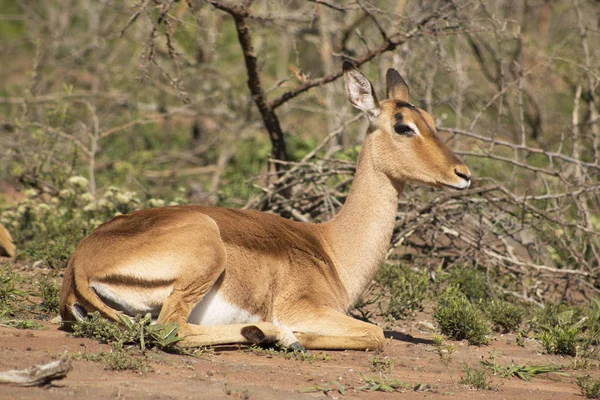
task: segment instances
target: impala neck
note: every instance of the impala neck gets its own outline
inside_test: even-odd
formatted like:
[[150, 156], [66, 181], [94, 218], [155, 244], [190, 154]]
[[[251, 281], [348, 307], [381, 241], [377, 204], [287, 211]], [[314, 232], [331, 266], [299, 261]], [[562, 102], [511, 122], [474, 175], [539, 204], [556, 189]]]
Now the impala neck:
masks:
[[377, 132], [373, 132], [366, 137], [360, 154], [355, 176], [348, 198], [339, 213], [330, 221], [324, 224], [325, 232], [339, 274], [347, 291], [350, 303], [348, 307], [352, 306], [373, 278], [384, 259], [392, 236], [398, 204], [398, 198], [404, 187], [404, 183], [395, 186], [384, 173], [375, 169], [373, 161], [372, 150], [373, 143], [371, 139]]

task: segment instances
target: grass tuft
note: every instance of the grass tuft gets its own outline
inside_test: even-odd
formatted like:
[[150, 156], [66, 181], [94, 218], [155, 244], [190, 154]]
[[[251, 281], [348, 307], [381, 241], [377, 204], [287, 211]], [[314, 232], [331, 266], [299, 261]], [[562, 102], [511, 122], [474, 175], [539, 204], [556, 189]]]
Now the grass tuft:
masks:
[[150, 348], [157, 348], [164, 351], [172, 351], [176, 350], [176, 344], [182, 339], [177, 337], [178, 326], [174, 323], [170, 324], [153, 324], [149, 314], [143, 317], [137, 317], [132, 321], [125, 316], [121, 316], [121, 324], [114, 323], [104, 318], [97, 312], [89, 314], [88, 318], [74, 324], [72, 335], [76, 337], [91, 338], [100, 342], [122, 347], [126, 345], [138, 346], [143, 351]]
[[465, 268], [454, 268], [450, 270], [448, 276], [446, 277], [446, 281], [449, 287], [455, 287], [461, 292], [471, 301], [477, 301], [483, 299], [488, 299], [490, 294], [484, 273], [472, 267]]
[[485, 345], [490, 341], [488, 336], [491, 332], [490, 325], [476, 305], [470, 302], [464, 293], [452, 289], [446, 291], [442, 296], [435, 308], [434, 317], [438, 324], [442, 333], [454, 340], [468, 340], [471, 345]]
[[59, 298], [60, 290], [59, 286], [47, 277], [43, 277], [39, 282], [38, 286], [39, 286], [40, 297], [42, 298], [42, 302], [40, 305], [41, 310], [48, 314], [54, 315], [59, 312]]
[[581, 376], [577, 378], [576, 382], [580, 389], [582, 394], [586, 397], [592, 399], [600, 399], [600, 379], [593, 379], [588, 375], [584, 375], [586, 376]]
[[120, 371], [131, 370], [146, 373], [150, 368], [148, 363], [143, 355], [135, 354], [133, 352], [120, 348], [113, 347], [112, 351], [108, 352], [86, 353], [80, 353], [72, 355], [72, 359], [77, 360], [82, 360], [94, 362], [100, 362], [105, 364], [106, 368], [111, 370]]
[[381, 358], [377, 356], [374, 356], [370, 358], [369, 357], [370, 369], [372, 372], [376, 372], [382, 374], [391, 373], [395, 365], [395, 363], [390, 359], [386, 357], [385, 358]]
[[493, 325], [493, 329], [499, 332], [506, 333], [516, 331], [522, 321], [524, 313], [522, 309], [514, 304], [500, 300], [491, 300], [485, 304], [484, 309], [486, 315]]
[[461, 378], [459, 383], [470, 386], [478, 390], [496, 390], [497, 387], [491, 384], [489, 376], [486, 369], [482, 368], [476, 369], [472, 369], [469, 365], [465, 365], [464, 370], [464, 374]]
[[386, 308], [382, 311], [382, 315], [394, 319], [402, 319], [407, 317], [415, 311], [423, 310], [423, 304], [428, 297], [428, 290], [429, 280], [426, 272], [416, 272], [400, 266], [391, 264], [385, 264], [381, 269], [377, 277], [377, 280], [379, 284], [389, 289], [389, 302]]

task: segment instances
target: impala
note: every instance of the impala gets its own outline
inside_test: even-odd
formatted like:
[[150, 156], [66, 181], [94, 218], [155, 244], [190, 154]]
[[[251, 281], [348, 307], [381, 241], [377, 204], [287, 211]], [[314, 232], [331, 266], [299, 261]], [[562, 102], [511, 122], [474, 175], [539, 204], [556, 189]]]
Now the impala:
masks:
[[341, 211], [329, 222], [318, 224], [296, 222], [268, 213], [190, 205], [141, 210], [117, 217], [99, 227], [79, 244], [66, 269], [61, 294], [60, 308], [63, 321], [82, 320], [89, 312], [98, 311], [105, 317], [117, 321], [120, 313], [130, 316], [149, 313], [160, 323], [178, 322], [182, 343], [191, 346], [272, 342], [294, 349], [377, 349], [384, 344], [384, 335], [380, 327], [354, 319], [346, 314], [373, 277], [384, 258], [392, 236], [399, 196], [406, 183], [463, 189], [470, 186], [470, 171], [437, 136], [433, 118], [427, 113], [409, 103], [409, 89], [400, 74], [392, 68], [387, 71], [387, 99], [379, 102], [368, 79], [349, 62], [344, 62], [344, 76], [347, 96], [351, 103], [366, 114], [370, 124], [359, 158], [352, 188]]
[[0, 256], [14, 257], [16, 249], [12, 241], [10, 233], [5, 229], [3, 225], [0, 224]]

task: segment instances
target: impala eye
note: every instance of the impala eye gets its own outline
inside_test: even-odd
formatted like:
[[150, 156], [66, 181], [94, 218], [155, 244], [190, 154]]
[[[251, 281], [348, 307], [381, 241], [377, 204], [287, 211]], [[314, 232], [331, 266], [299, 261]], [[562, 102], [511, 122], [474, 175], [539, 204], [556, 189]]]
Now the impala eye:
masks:
[[401, 135], [412, 136], [414, 135], [414, 132], [412, 128], [407, 125], [400, 123], [394, 124], [394, 128], [395, 132]]

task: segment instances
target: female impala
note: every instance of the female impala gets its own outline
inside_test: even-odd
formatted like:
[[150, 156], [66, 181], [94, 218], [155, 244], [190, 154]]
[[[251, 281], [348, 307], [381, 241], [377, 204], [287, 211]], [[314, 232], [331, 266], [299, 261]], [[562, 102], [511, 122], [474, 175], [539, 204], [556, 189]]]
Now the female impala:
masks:
[[107, 318], [117, 321], [119, 312], [128, 315], [151, 313], [161, 323], [177, 322], [184, 344], [193, 346], [271, 341], [296, 349], [374, 349], [383, 346], [384, 338], [382, 328], [350, 318], [345, 314], [373, 277], [385, 256], [393, 230], [399, 196], [406, 182], [465, 190], [470, 184], [470, 171], [436, 135], [432, 116], [408, 103], [409, 89], [396, 70], [387, 71], [387, 100], [378, 102], [370, 82], [352, 64], [344, 62], [344, 78], [349, 101], [367, 115], [371, 125], [361, 151], [352, 188], [343, 209], [331, 221], [321, 224], [300, 223], [267, 213], [190, 205], [142, 210], [118, 217], [102, 225], [80, 243], [66, 269], [61, 295], [61, 315], [64, 321], [84, 318], [88, 312], [98, 311]]

